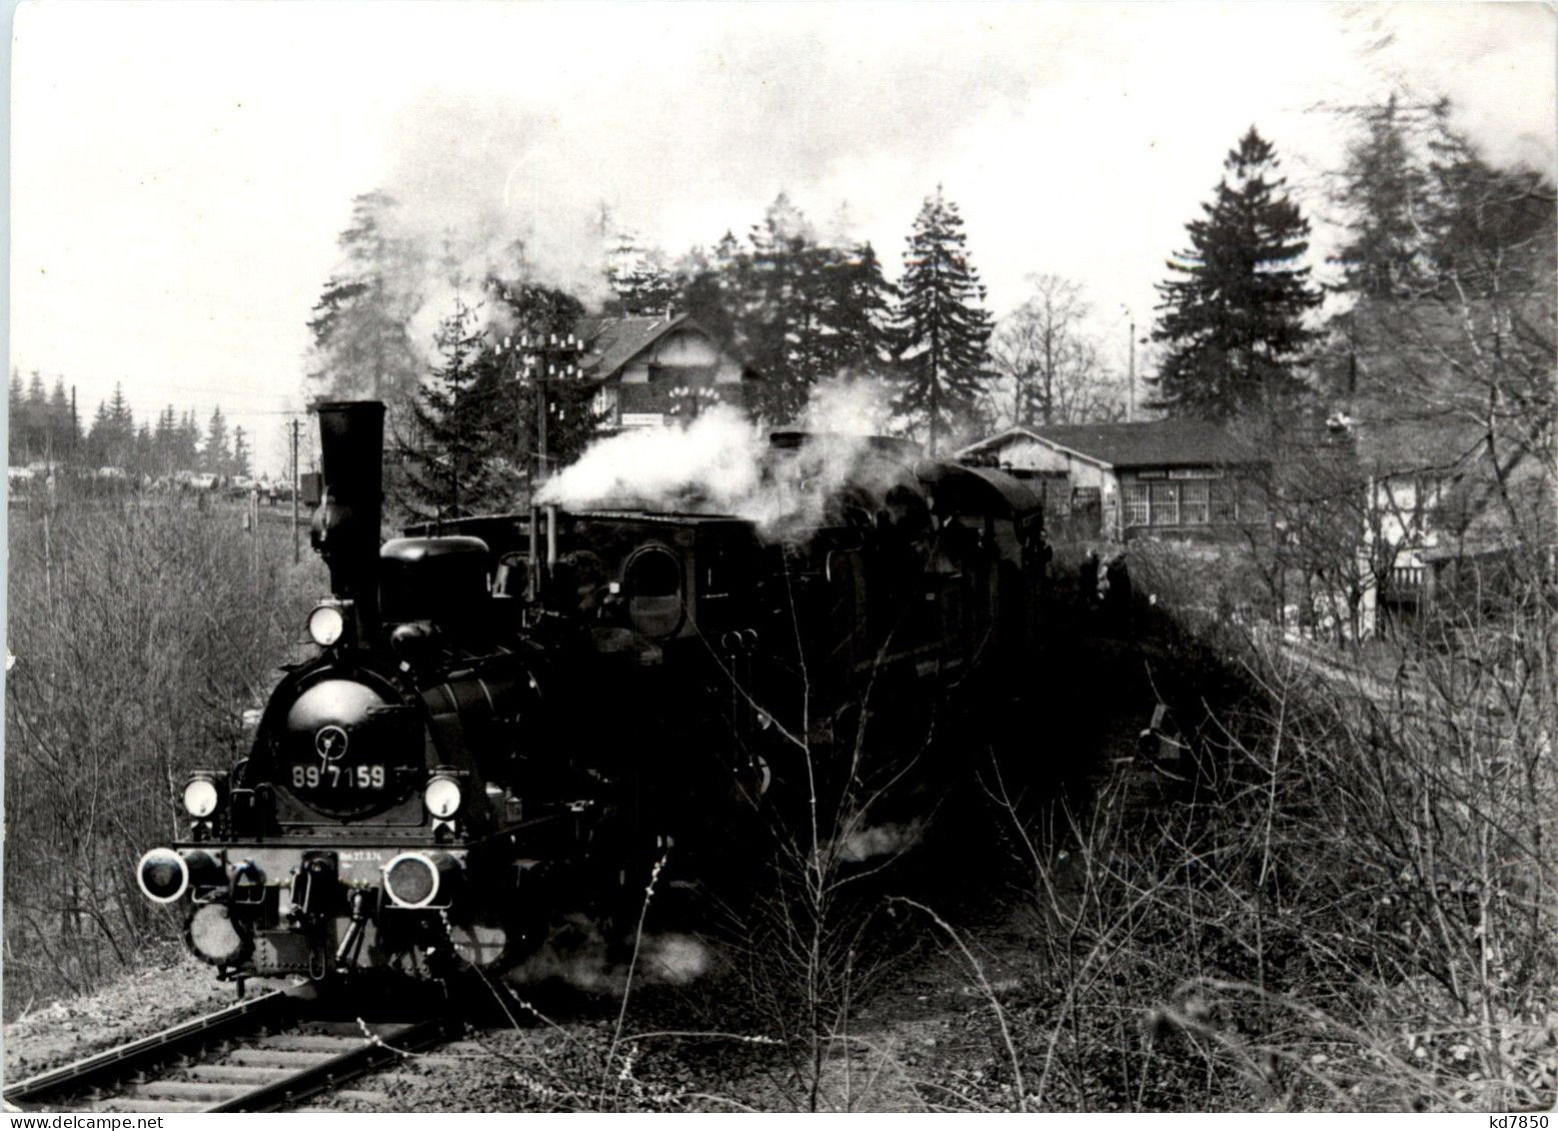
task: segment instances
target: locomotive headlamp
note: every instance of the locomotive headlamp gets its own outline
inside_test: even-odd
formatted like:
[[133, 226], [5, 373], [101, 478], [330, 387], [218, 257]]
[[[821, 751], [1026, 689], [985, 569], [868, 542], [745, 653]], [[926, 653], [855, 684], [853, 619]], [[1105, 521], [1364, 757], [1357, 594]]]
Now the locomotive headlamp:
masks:
[[339, 604], [327, 603], [318, 606], [310, 613], [307, 623], [308, 632], [315, 644], [321, 647], [329, 647], [339, 642], [345, 633], [346, 621], [343, 609]]
[[143, 893], [151, 900], [158, 903], [170, 903], [176, 901], [188, 889], [190, 878], [189, 870], [181, 855], [169, 848], [156, 848], [145, 853], [137, 866], [137, 879]]
[[433, 817], [440, 819], [451, 819], [459, 810], [463, 802], [463, 791], [458, 780], [447, 776], [435, 776], [428, 783], [424, 792], [424, 803], [427, 810]]
[[217, 782], [209, 775], [197, 774], [188, 781], [183, 792], [183, 805], [190, 816], [199, 819], [208, 818], [216, 811], [220, 803], [220, 789]]
[[460, 876], [460, 865], [455, 859], [442, 852], [404, 852], [392, 859], [384, 868], [384, 890], [393, 906], [406, 909], [443, 909], [450, 907]]

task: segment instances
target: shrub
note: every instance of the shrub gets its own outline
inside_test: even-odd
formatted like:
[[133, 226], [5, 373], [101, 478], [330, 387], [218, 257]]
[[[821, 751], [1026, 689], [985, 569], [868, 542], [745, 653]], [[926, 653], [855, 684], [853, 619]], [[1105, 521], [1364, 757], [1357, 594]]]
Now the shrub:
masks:
[[275, 667], [298, 639], [310, 597], [324, 590], [323, 572], [312, 559], [293, 567], [289, 531], [283, 521], [244, 530], [242, 508], [194, 505], [183, 500], [63, 498], [46, 507], [13, 512], [10, 525], [9, 616], [5, 778], [6, 860], [4, 887], [7, 1015], [34, 998], [85, 990], [112, 968], [134, 965], [148, 935], [171, 938], [179, 928], [170, 915], [157, 914], [137, 890], [132, 868], [141, 851], [180, 833], [179, 790], [186, 772], [198, 766], [226, 767], [245, 745], [242, 711], [263, 701]]
[[1153, 768], [1118, 769], [1101, 781], [1091, 804], [1025, 808], [996, 789], [1029, 869], [1037, 959], [1033, 980], [1055, 990], [1019, 1015], [1018, 1040], [1033, 1105], [1057, 1108], [1546, 1110], [1554, 1101], [1558, 1040], [1558, 960], [1552, 944], [1558, 904], [1558, 773], [1551, 753], [1555, 718], [1554, 611], [1538, 568], [1495, 606], [1463, 605], [1446, 619], [1426, 618], [1394, 642], [1404, 658], [1393, 679], [1308, 652], [1222, 620], [1184, 619], [1160, 602], [1140, 652], [1181, 729], [1186, 756]]

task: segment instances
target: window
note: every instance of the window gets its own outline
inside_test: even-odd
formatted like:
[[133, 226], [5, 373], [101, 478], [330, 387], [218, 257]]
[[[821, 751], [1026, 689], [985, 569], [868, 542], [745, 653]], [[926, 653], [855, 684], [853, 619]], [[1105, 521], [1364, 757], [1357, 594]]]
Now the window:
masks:
[[1146, 482], [1134, 481], [1123, 484], [1124, 525], [1129, 526], [1194, 526], [1234, 522], [1236, 518], [1236, 482], [1219, 477], [1201, 478], [1181, 478], [1177, 481], [1151, 480]]
[[622, 593], [626, 597], [629, 621], [643, 635], [656, 640], [668, 638], [680, 629], [685, 616], [682, 593], [682, 561], [666, 548], [652, 544], [635, 551], [625, 564], [623, 572]]
[[1138, 526], [1147, 525], [1149, 520], [1148, 489], [1146, 483], [1132, 482], [1124, 484], [1125, 522], [1126, 526]]
[[600, 387], [595, 396], [592, 407], [594, 415], [606, 426], [615, 427], [621, 423], [618, 417], [619, 399], [619, 389], [614, 385]]
[[1209, 518], [1211, 523], [1230, 523], [1236, 520], [1236, 502], [1233, 486], [1227, 479], [1210, 483], [1209, 500]]
[[1205, 480], [1192, 480], [1184, 482], [1180, 485], [1180, 500], [1181, 522], [1187, 525], [1203, 525], [1209, 522], [1209, 483]]

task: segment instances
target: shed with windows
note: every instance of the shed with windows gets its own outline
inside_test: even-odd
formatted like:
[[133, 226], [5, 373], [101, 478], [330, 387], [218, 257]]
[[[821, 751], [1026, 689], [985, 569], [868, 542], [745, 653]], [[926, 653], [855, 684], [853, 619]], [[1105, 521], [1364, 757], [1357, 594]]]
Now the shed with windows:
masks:
[[959, 454], [964, 461], [998, 466], [1018, 477], [1043, 481], [1046, 512], [1084, 519], [1084, 534], [1121, 540], [1149, 536], [1178, 540], [1217, 540], [1236, 536], [1242, 525], [1257, 517], [1258, 494], [1248, 488], [1249, 479], [1264, 462], [1258, 453], [1216, 423], [1194, 420], [1166, 420], [1122, 423], [1017, 427], [966, 447]]

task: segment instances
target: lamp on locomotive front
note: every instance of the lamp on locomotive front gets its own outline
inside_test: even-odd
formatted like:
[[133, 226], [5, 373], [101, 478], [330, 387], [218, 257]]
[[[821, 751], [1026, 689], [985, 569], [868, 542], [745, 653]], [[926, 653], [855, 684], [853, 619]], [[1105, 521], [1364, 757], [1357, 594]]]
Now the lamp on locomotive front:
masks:
[[228, 774], [207, 770], [195, 770], [187, 777], [181, 796], [182, 805], [186, 813], [191, 819], [191, 830], [194, 840], [205, 840], [211, 835], [212, 823], [221, 813], [226, 803], [228, 794]]
[[383, 866], [383, 889], [393, 907], [409, 910], [443, 910], [451, 906], [462, 873], [459, 863], [446, 853], [435, 851], [409, 851], [400, 853]]
[[170, 848], [154, 848], [141, 857], [136, 870], [138, 883], [144, 895], [153, 902], [167, 904], [176, 902], [187, 892], [193, 892], [196, 900], [209, 899], [213, 892], [227, 888], [227, 874], [222, 864], [209, 853], [198, 849], [175, 850]]

